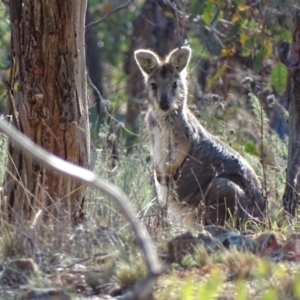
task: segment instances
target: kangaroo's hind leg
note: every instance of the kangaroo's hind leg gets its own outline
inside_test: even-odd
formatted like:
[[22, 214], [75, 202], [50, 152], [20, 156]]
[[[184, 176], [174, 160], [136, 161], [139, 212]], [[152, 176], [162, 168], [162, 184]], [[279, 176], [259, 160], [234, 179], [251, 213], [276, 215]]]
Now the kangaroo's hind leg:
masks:
[[238, 213], [242, 210], [238, 208], [247, 201], [247, 197], [242, 189], [236, 184], [230, 180], [222, 177], [218, 177], [213, 179], [205, 193], [205, 205], [204, 224], [213, 224], [224, 225], [225, 221], [231, 216], [234, 216], [239, 218]]

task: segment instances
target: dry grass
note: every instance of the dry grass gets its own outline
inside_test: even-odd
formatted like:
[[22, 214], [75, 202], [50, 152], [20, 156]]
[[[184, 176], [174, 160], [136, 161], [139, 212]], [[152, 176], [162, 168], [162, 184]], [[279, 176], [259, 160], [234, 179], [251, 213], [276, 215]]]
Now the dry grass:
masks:
[[[101, 295], [116, 294], [130, 288], [145, 275], [145, 268], [139, 247], [128, 223], [123, 219], [110, 198], [89, 188], [86, 199], [86, 222], [76, 228], [71, 228], [67, 221], [53, 219], [46, 225], [42, 222], [37, 222], [34, 226], [28, 223], [2, 226], [0, 230], [0, 248], [1, 262], [3, 269], [11, 259], [32, 257], [38, 265], [41, 275], [31, 277], [29, 283], [32, 288], [43, 287], [60, 288], [69, 293], [75, 300], [95, 294]], [[172, 264], [166, 273], [157, 280], [154, 296], [158, 299], [248, 299], [271, 299], [272, 293], [277, 295], [278, 299], [295, 299], [295, 277], [293, 267], [286, 264], [281, 266], [264, 260], [252, 254], [235, 251], [208, 253], [203, 246], [197, 246], [194, 253], [186, 253], [179, 264]], [[111, 148], [107, 142], [108, 128], [104, 126], [96, 144], [100, 147], [93, 152], [97, 154], [92, 164], [96, 173], [120, 187], [128, 195], [137, 211], [139, 218], [143, 220], [161, 252], [166, 248], [166, 243], [179, 232], [182, 232], [182, 228], [159, 227], [161, 215], [156, 203], [154, 188], [151, 180], [152, 166], [146, 141], [141, 136], [138, 144], [128, 152], [124, 144], [119, 141], [119, 156], [113, 167], [111, 163]], [[279, 209], [278, 201], [283, 191], [284, 174], [280, 170], [285, 162], [280, 147], [286, 147], [284, 143], [274, 138], [270, 145], [276, 159], [277, 169], [272, 166], [267, 166], [270, 213], [273, 229], [278, 229], [277, 224]], [[247, 139], [240, 143], [242, 137], [237, 133], [228, 133], [225, 116], [221, 127], [218, 120], [213, 129], [224, 141], [229, 142], [249, 160], [257, 173], [261, 175], [260, 165], [257, 156], [247, 150]], [[16, 294], [21, 285], [9, 286], [3, 283], [0, 287], [0, 296], [9, 299], [9, 293]], [[0, 178], [5, 170], [5, 138], [1, 148], [3, 153], [1, 163]], [[281, 231], [288, 231], [286, 225]], [[256, 122], [255, 117], [248, 121]], [[286, 294], [291, 298], [283, 298]], [[264, 228], [258, 228], [259, 232]]]

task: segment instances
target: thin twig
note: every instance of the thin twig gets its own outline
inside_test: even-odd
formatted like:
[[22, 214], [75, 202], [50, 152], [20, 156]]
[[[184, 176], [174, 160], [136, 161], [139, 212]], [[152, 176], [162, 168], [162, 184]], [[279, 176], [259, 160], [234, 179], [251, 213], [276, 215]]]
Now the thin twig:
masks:
[[[272, 226], [269, 213], [269, 205], [268, 200], [267, 185], [266, 168], [265, 155], [265, 151], [264, 130], [265, 132], [264, 123], [264, 110], [263, 106], [264, 96], [262, 91], [260, 94], [260, 131], [261, 137], [260, 135], [261, 141], [261, 160], [262, 164], [263, 182], [263, 186], [265, 191], [266, 203], [266, 215], [268, 222], [268, 226], [271, 230]], [[264, 52], [266, 46], [268, 41], [268, 39], [265, 41], [266, 35], [265, 36], [266, 22], [266, 17], [263, 21], [262, 30], [262, 34], [261, 39], [266, 43], [263, 43], [262, 50]], [[261, 88], [263, 85], [263, 71], [261, 74]], [[262, 69], [263, 67], [264, 59], [262, 55], [261, 64]], [[268, 13], [268, 9], [267, 7], [266, 14], [267, 15]]]
[[[81, 264], [87, 261], [91, 260], [95, 260], [96, 258], [103, 260], [110, 258], [115, 257], [119, 254], [119, 251], [114, 251], [114, 252], [106, 254], [101, 253], [103, 252], [96, 253], [92, 256], [94, 257], [88, 257], [74, 262], [68, 265], [63, 267], [63, 268], [68, 269], [66, 268], [71, 268], [78, 264]], [[100, 258], [99, 257], [100, 255]]]
[[86, 29], [88, 29], [95, 26], [99, 24], [105, 20], [111, 15], [114, 13], [123, 9], [130, 5], [133, 1], [134, 0], [130, 0], [125, 3], [119, 6], [105, 14], [102, 18], [94, 22], [92, 22], [86, 26]]
[[20, 127], [19, 123], [17, 110], [16, 108], [15, 101], [13, 95], [13, 91], [11, 86], [10, 83], [6, 82], [4, 82], [5, 85], [7, 89], [7, 93], [10, 107], [11, 107], [11, 112], [12, 118], [14, 122], [16, 127], [18, 128]]
[[126, 128], [125, 124], [116, 119], [114, 116], [109, 113], [105, 104], [109, 101], [108, 100], [104, 100], [100, 91], [99, 90], [92, 81], [90, 77], [88, 75], [87, 77], [88, 81], [91, 86], [97, 94], [100, 100], [100, 104], [102, 107], [105, 113], [114, 121], [122, 128], [127, 132], [132, 135], [139, 137], [139, 134], [137, 134], [131, 131], [127, 128]]
[[6, 122], [4, 119], [0, 119], [0, 130], [10, 138], [14, 143], [17, 146], [27, 154], [31, 156], [48, 167], [76, 179], [80, 180], [85, 183], [100, 190], [113, 198], [119, 207], [121, 213], [124, 217], [131, 225], [134, 232], [139, 242], [144, 255], [144, 259], [147, 267], [147, 276], [136, 285], [132, 293], [133, 299], [145, 299], [151, 291], [155, 278], [161, 274], [164, 270], [159, 260], [158, 255], [146, 229], [142, 223], [135, 217], [135, 214], [126, 195], [116, 186], [98, 177], [97, 175], [90, 171], [61, 159], [49, 153], [37, 145], [28, 138]]

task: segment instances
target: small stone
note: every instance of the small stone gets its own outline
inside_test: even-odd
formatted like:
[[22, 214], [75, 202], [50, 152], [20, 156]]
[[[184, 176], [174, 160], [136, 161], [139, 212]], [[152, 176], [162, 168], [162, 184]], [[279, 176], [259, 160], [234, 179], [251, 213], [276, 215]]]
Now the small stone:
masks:
[[71, 270], [74, 272], [85, 272], [87, 269], [87, 267], [81, 264], [76, 264], [72, 266]]
[[173, 262], [180, 262], [183, 257], [188, 253], [193, 254], [196, 246], [203, 245], [207, 251], [212, 252], [217, 250], [223, 248], [222, 244], [207, 231], [204, 230], [197, 235], [192, 234], [191, 232], [187, 232], [181, 235], [177, 236], [168, 242], [168, 249], [169, 259]]

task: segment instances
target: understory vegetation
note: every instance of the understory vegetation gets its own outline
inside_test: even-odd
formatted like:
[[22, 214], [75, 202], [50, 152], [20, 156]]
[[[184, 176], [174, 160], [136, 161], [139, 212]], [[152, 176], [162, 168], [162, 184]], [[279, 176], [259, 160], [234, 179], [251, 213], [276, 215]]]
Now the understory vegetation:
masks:
[[[205, 128], [245, 157], [260, 178], [267, 203], [267, 216], [263, 223], [250, 231], [242, 227], [239, 233], [234, 226], [234, 219], [226, 225], [222, 237], [205, 232], [205, 237], [197, 235], [204, 229], [203, 224], [199, 224], [199, 231], [189, 231], [179, 225], [170, 226], [164, 222], [164, 213], [158, 204], [153, 178], [153, 165], [144, 125], [146, 102], [142, 92], [137, 96], [132, 94], [143, 89], [142, 78], [135, 78], [135, 89], [130, 82], [130, 75], [135, 72], [129, 61], [133, 57], [132, 48], [143, 46], [130, 44], [139, 39], [146, 45], [147, 36], [133, 36], [144, 6], [154, 2], [138, 0], [113, 14], [94, 27], [95, 32], [87, 31], [95, 37], [101, 69], [97, 83], [89, 70], [89, 77], [93, 84], [89, 84], [91, 141], [90, 168], [100, 177], [118, 186], [130, 199], [137, 218], [143, 222], [156, 245], [159, 256], [165, 265], [165, 272], [157, 278], [152, 295], [148, 299], [169, 300], [174, 299], [190, 300], [194, 299], [247, 300], [300, 299], [300, 224], [297, 218], [285, 218], [282, 199], [286, 185], [286, 174], [288, 151], [288, 50], [292, 41], [292, 15], [297, 3], [293, 1], [204, 1], [194, 0], [188, 1], [175, 17], [167, 11], [163, 15], [178, 23], [177, 18], [186, 15], [184, 32], [180, 38], [182, 43], [190, 44], [193, 54], [188, 76], [189, 94], [189, 107]], [[43, 299], [24, 296], [27, 291], [53, 289], [58, 293], [57, 299], [119, 299], [147, 274], [140, 246], [129, 224], [118, 210], [113, 199], [89, 187], [85, 199], [85, 222], [73, 228], [69, 223], [51, 217], [46, 227], [38, 211], [27, 221], [11, 224], [1, 219], [0, 234], [0, 299]], [[7, 89], [5, 85], [10, 75], [9, 32], [8, 11], [1, 1], [0, 9], [0, 109], [3, 116], [11, 121], [11, 116], [6, 115]], [[88, 10], [94, 21], [120, 5], [125, 1], [94, 1], [89, 1]], [[0, 182], [4, 180], [8, 156], [6, 136], [0, 134]], [[137, 116], [129, 114], [129, 107], [133, 103]], [[0, 190], [1, 205], [7, 201]]]

